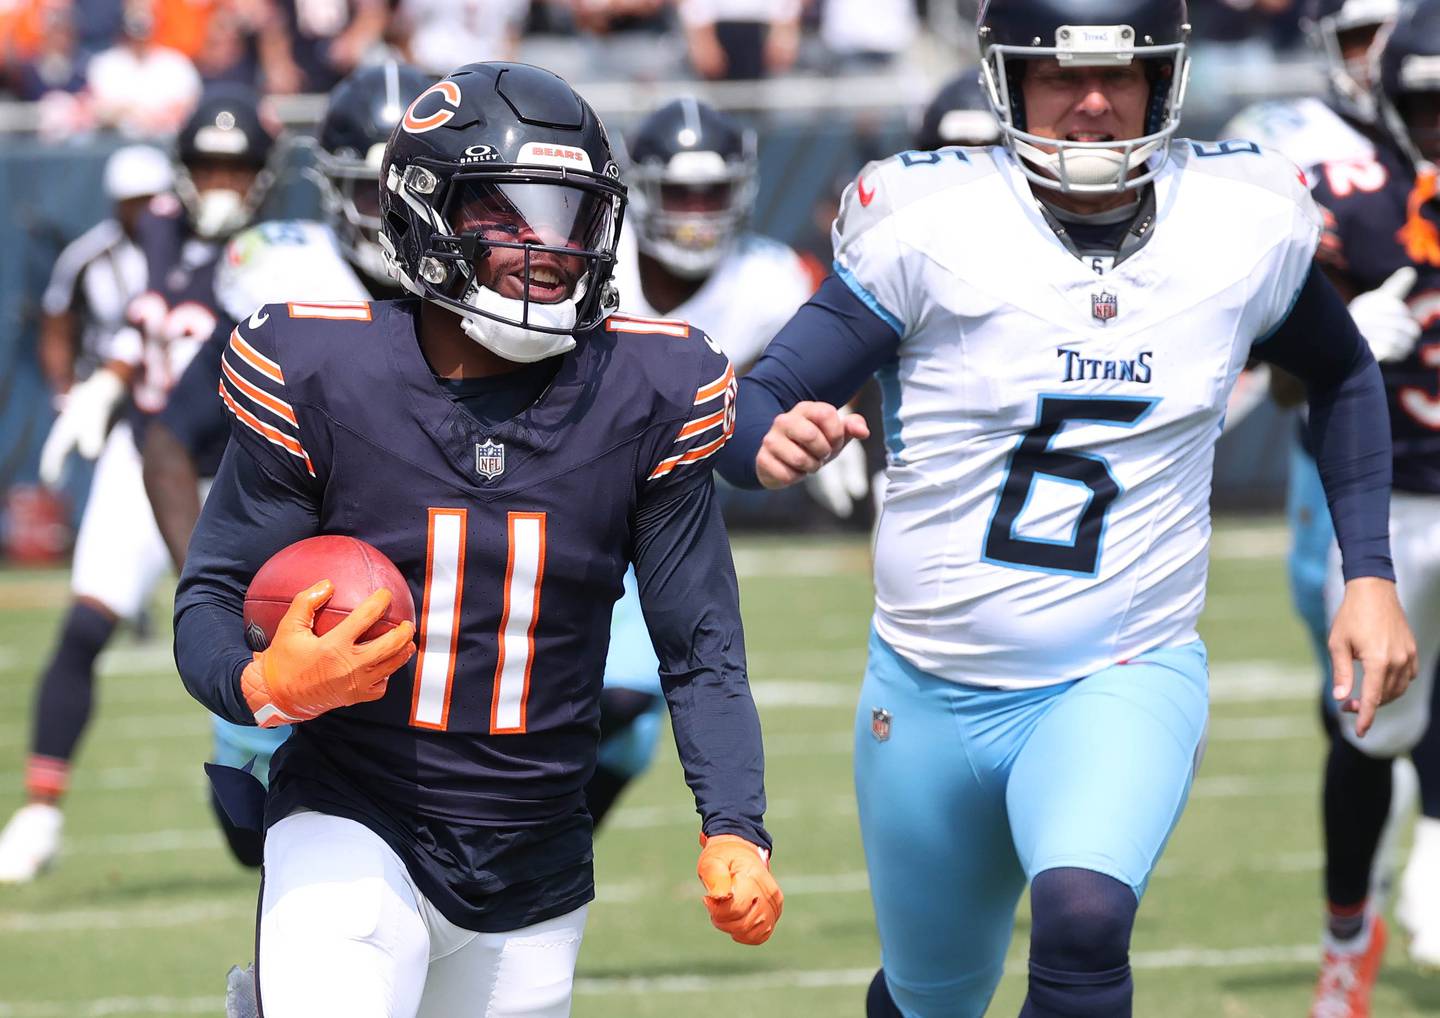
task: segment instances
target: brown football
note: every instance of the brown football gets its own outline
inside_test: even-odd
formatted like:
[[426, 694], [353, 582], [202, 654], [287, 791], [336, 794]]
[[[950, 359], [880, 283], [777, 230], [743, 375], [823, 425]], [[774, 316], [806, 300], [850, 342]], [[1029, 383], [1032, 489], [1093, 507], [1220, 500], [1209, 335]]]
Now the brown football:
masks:
[[372, 640], [405, 620], [415, 623], [415, 607], [409, 587], [396, 566], [374, 546], [353, 537], [324, 534], [291, 544], [273, 555], [259, 570], [247, 588], [243, 616], [246, 642], [253, 650], [263, 650], [274, 637], [275, 629], [297, 593], [323, 580], [331, 581], [335, 591], [317, 615], [314, 628], [317, 635], [327, 633], [374, 591], [388, 588], [393, 596], [385, 615], [367, 630], [361, 640]]

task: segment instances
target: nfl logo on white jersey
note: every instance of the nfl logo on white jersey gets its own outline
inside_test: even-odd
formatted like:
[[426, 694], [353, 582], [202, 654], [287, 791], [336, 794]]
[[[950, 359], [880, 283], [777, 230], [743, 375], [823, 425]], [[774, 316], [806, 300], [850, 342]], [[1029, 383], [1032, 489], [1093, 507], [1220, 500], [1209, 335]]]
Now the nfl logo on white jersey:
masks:
[[1118, 299], [1116, 295], [1105, 290], [1098, 294], [1092, 294], [1092, 313], [1094, 318], [1101, 321], [1108, 321], [1118, 316]]
[[502, 474], [505, 468], [504, 458], [505, 450], [504, 445], [493, 440], [477, 443], [475, 448], [476, 462], [476, 470], [483, 478], [490, 480]]

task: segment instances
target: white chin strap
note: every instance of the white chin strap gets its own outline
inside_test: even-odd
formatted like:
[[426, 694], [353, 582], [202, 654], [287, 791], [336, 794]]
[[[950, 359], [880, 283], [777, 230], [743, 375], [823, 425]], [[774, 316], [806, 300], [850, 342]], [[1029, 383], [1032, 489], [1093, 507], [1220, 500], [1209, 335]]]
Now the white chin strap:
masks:
[[226, 236], [245, 226], [249, 219], [249, 213], [244, 198], [235, 191], [228, 189], [213, 189], [199, 192], [196, 198], [192, 227], [199, 236], [207, 239]]
[[1121, 190], [1131, 171], [1144, 165], [1149, 158], [1160, 146], [1160, 141], [1149, 142], [1125, 152], [1107, 148], [1080, 148], [1060, 142], [1055, 152], [1046, 152], [1032, 144], [1017, 139], [1014, 143], [1016, 153], [1054, 178], [1054, 187], [1064, 191], [1073, 184], [1088, 188], [1110, 188]]
[[583, 297], [583, 283], [577, 286], [570, 299], [555, 303], [529, 302], [529, 320], [538, 325], [564, 331], [555, 333], [539, 332], [514, 324], [525, 314], [525, 300], [506, 298], [473, 280], [460, 302], [482, 311], [507, 318], [513, 321], [500, 321], [480, 315], [461, 314], [463, 331], [470, 338], [505, 359], [530, 364], [568, 351], [576, 346], [572, 331], [577, 319], [577, 304]]

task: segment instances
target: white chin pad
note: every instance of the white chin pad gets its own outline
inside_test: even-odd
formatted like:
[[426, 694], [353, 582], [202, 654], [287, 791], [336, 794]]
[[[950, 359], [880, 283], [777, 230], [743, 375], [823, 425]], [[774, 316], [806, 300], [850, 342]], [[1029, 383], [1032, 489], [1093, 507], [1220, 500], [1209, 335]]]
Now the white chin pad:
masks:
[[565, 331], [561, 333], [539, 332], [519, 325], [525, 310], [525, 301], [503, 297], [497, 292], [472, 281], [460, 302], [481, 311], [506, 318], [504, 322], [481, 316], [463, 315], [462, 329], [469, 337], [507, 360], [530, 363], [566, 352], [576, 346], [572, 333], [577, 317], [577, 304], [583, 297], [583, 283], [577, 286], [571, 298], [555, 303], [529, 302], [529, 322], [544, 328]]
[[1090, 187], [1113, 185], [1119, 187], [1131, 170], [1143, 164], [1158, 146], [1154, 143], [1148, 143], [1127, 153], [1105, 148], [1077, 148], [1061, 145], [1059, 150], [1050, 154], [1030, 144], [1016, 143], [1019, 154], [1054, 177], [1059, 182]]
[[219, 188], [199, 192], [195, 214], [194, 229], [202, 238], [218, 237], [235, 231], [244, 225], [247, 219], [243, 196], [230, 189]]

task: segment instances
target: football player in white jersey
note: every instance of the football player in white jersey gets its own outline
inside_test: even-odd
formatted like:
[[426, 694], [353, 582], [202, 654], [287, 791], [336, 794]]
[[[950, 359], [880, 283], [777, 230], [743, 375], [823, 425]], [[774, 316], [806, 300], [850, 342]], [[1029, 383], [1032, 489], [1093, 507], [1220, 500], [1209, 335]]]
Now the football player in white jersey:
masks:
[[[1222, 131], [1222, 137], [1251, 139], [1282, 152], [1305, 169], [1312, 186], [1325, 179], [1324, 164], [1361, 181], [1376, 162], [1377, 150], [1393, 146], [1380, 119], [1373, 80], [1384, 43], [1401, 9], [1398, 0], [1309, 0], [1305, 21], [1307, 37], [1323, 60], [1331, 90], [1326, 100], [1310, 97], [1257, 104], [1241, 112]], [[1440, 914], [1423, 903], [1440, 898], [1440, 727], [1432, 726], [1411, 754], [1394, 758], [1388, 820], [1374, 858], [1370, 908], [1381, 914], [1393, 880], [1400, 834], [1419, 797], [1422, 808], [1413, 847], [1400, 884], [1395, 914], [1408, 933], [1411, 958], [1426, 965], [1440, 965]], [[1290, 454], [1287, 511], [1291, 529], [1289, 575], [1294, 606], [1310, 634], [1324, 676], [1328, 679], [1326, 579], [1334, 537], [1318, 470], [1302, 424]], [[1349, 303], [1351, 314], [1381, 365], [1399, 364], [1411, 355], [1421, 334], [1421, 323], [1408, 309], [1405, 298], [1412, 296], [1413, 275], [1402, 273], [1383, 287], [1359, 295]], [[1290, 406], [1304, 399], [1294, 382], [1281, 374], [1272, 387], [1277, 401]], [[1370, 838], [1366, 825], [1342, 823], [1331, 828], [1341, 839]], [[1321, 712], [1330, 738], [1339, 738], [1334, 709]], [[1364, 258], [1351, 251], [1350, 261]]]
[[0, 883], [30, 881], [58, 853], [63, 819], [59, 804], [68, 786], [72, 758], [91, 714], [96, 661], [121, 621], [134, 619], [145, 609], [168, 560], [145, 499], [138, 446], [179, 375], [218, 320], [213, 280], [222, 243], [252, 219], [271, 179], [267, 167], [275, 139], [259, 113], [258, 97], [246, 88], [219, 86], [202, 98], [177, 136], [175, 193], [157, 196], [136, 224], [136, 242], [146, 260], [147, 288], [127, 305], [126, 325], [107, 339], [100, 352], [105, 363], [72, 390], [41, 451], [41, 479], [54, 486], [72, 450], [97, 460], [94, 479], [77, 536], [71, 579], [72, 600], [53, 653], [38, 683], [31, 743], [25, 770], [26, 802], [0, 833]]
[[1187, 74], [1188, 9], [1182, 0], [989, 0], [978, 18], [983, 77], [1004, 134], [1004, 146], [904, 154], [866, 167], [844, 198], [835, 226], [836, 269], [741, 383], [737, 427], [720, 465], [733, 482], [781, 487], [812, 471], [867, 426], [834, 410], [875, 370], [884, 389], [889, 476], [875, 543], [876, 610], [856, 723], [855, 788], [884, 962], [866, 1001], [870, 1016], [981, 1016], [1001, 975], [1017, 902], [1029, 883], [1032, 920], [1026, 1018], [1131, 1015], [1129, 941], [1139, 899], [1187, 797], [1207, 721], [1207, 654], [1195, 631], [1205, 592], [1213, 452], [1231, 385], [1252, 354], [1285, 367], [1304, 381], [1347, 581], [1331, 634], [1336, 696], [1368, 732], [1380, 704], [1401, 694], [1415, 672], [1415, 643], [1396, 598], [1388, 544], [1389, 438], [1370, 426], [1386, 401], [1377, 365], [1330, 282], [1312, 266], [1322, 220], [1295, 165], [1250, 143], [1199, 143], [1175, 139]]
[[[1440, 335], [1435, 310], [1440, 301], [1440, 208], [1436, 202], [1436, 164], [1440, 151], [1440, 0], [1419, 0], [1399, 17], [1386, 39], [1379, 65], [1377, 100], [1394, 142], [1379, 145], [1373, 158], [1326, 163], [1318, 173], [1313, 195], [1326, 213], [1320, 260], [1354, 309], [1371, 307], [1373, 316], [1352, 312], [1363, 331], [1390, 321], [1403, 328], [1408, 355], [1382, 353], [1384, 336], [1365, 332], [1379, 359], [1389, 398], [1389, 424], [1394, 452], [1394, 491], [1390, 523], [1398, 593], [1419, 638], [1419, 674], [1410, 696], [1381, 712], [1369, 737], [1357, 740], [1347, 718], [1340, 717], [1325, 766], [1325, 821], [1327, 924], [1326, 949], [1312, 1013], [1316, 1018], [1369, 1015], [1371, 992], [1384, 951], [1383, 903], [1376, 900], [1367, 880], [1381, 850], [1376, 848], [1393, 794], [1393, 760], [1412, 754], [1418, 773], [1423, 810], [1395, 912], [1410, 933], [1410, 957], [1425, 965], [1440, 964], [1440, 778], [1432, 693], [1440, 660], [1440, 384]], [[1333, 608], [1339, 582], [1333, 561], [1326, 591], [1327, 607]]]

